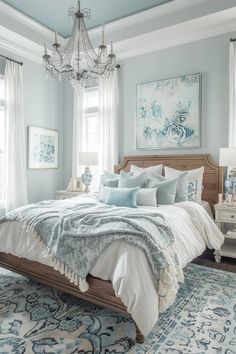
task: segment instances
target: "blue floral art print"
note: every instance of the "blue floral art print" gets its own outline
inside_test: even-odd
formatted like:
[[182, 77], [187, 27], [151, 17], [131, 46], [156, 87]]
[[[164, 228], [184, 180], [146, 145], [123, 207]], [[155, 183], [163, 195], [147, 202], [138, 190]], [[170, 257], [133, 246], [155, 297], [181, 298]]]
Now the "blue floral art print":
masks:
[[54, 163], [55, 157], [55, 137], [51, 136], [43, 135], [39, 135], [37, 136], [38, 140], [37, 144], [35, 146], [34, 155], [35, 161], [40, 162]]
[[37, 127], [28, 127], [28, 167], [33, 169], [50, 168], [58, 168], [58, 131], [54, 130]]
[[191, 148], [200, 147], [200, 73], [173, 78], [155, 81], [137, 85], [137, 130], [136, 143], [138, 149], [154, 149], [177, 148]]

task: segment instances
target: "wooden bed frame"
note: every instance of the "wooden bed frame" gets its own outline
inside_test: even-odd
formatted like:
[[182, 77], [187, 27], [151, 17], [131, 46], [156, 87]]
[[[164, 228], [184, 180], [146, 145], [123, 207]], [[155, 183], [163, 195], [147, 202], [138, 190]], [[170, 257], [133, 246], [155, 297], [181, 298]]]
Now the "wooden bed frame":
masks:
[[[90, 276], [86, 277], [90, 287], [88, 291], [84, 293], [80, 292], [79, 288], [67, 279], [57, 271], [50, 267], [37, 262], [31, 261], [24, 258], [20, 258], [12, 255], [0, 252], [0, 266], [33, 279], [41, 283], [51, 287], [57, 288], [65, 292], [80, 298], [102, 306], [119, 312], [123, 314], [128, 315], [126, 308], [119, 298], [115, 296], [114, 290], [110, 281], [106, 281]], [[129, 171], [131, 163], [141, 167], [148, 167], [162, 163], [163, 165], [175, 168], [181, 170], [188, 170], [204, 166], [203, 191], [203, 200], [208, 201], [212, 208], [218, 199], [218, 193], [222, 193], [223, 170], [212, 161], [209, 154], [199, 155], [175, 155], [159, 156], [155, 155], [143, 156], [131, 156], [125, 157], [123, 162], [119, 165], [115, 166], [115, 172], [119, 173], [122, 170]], [[136, 340], [139, 344], [144, 342], [144, 338], [136, 324]]]

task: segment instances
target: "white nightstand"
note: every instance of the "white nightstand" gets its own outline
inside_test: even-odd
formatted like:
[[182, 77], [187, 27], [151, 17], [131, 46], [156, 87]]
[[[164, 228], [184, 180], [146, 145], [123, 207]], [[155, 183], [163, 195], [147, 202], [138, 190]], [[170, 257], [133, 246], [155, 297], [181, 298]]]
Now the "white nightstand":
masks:
[[235, 224], [234, 230], [235, 228], [236, 230], [236, 206], [230, 206], [222, 204], [217, 204], [213, 207], [215, 207], [215, 220], [217, 225], [218, 225], [225, 237], [225, 241], [223, 245], [222, 246], [220, 251], [215, 251], [215, 260], [219, 263], [222, 255], [227, 257], [236, 258], [236, 231], [231, 233], [230, 235], [227, 234], [227, 230], [229, 230], [229, 226], [231, 226], [230, 230], [234, 225], [231, 224]]

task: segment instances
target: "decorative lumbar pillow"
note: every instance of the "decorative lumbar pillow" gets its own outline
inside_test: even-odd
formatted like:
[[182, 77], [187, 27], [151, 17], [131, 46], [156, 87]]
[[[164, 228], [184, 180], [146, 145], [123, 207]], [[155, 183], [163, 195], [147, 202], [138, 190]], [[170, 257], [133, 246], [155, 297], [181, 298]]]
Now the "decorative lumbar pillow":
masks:
[[131, 164], [131, 166], [130, 171], [134, 173], [135, 174], [140, 174], [141, 172], [145, 172], [152, 176], [153, 177], [157, 177], [162, 175], [163, 167], [163, 165], [162, 164], [154, 166], [149, 166], [151, 167], [144, 168]]
[[159, 179], [153, 178], [148, 180], [147, 185], [148, 188], [156, 188], [157, 190], [157, 204], [164, 205], [173, 204], [175, 201], [177, 186], [178, 179], [177, 177], [172, 179], [160, 181]]
[[157, 189], [155, 188], [143, 188], [139, 189], [137, 197], [137, 204], [140, 206], [154, 206], [154, 208], [157, 204]]
[[[187, 183], [197, 181], [197, 187], [196, 197], [195, 201], [199, 203], [201, 202], [202, 188], [203, 175], [204, 171], [204, 167], [200, 167], [200, 168], [184, 171], [187, 172]], [[164, 167], [165, 173], [165, 177], [170, 178], [176, 177], [177, 176], [183, 173], [183, 171], [177, 170], [166, 166]]]
[[139, 189], [139, 187], [135, 188], [109, 188], [105, 202], [106, 204], [133, 208], [137, 208], [137, 197]]
[[122, 171], [121, 170], [118, 187], [121, 188], [131, 188], [138, 187], [142, 188], [145, 187], [147, 176], [145, 172], [139, 173], [141, 174], [133, 175], [132, 171], [131, 173], [126, 173]]

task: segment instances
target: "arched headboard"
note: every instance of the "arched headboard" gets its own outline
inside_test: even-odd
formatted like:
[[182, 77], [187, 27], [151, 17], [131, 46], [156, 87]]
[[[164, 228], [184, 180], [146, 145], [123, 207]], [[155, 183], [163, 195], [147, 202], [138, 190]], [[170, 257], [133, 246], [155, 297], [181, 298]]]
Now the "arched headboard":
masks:
[[196, 155], [152, 155], [130, 156], [125, 156], [123, 162], [120, 164], [116, 165], [114, 169], [116, 173], [120, 173], [121, 170], [128, 171], [130, 170], [130, 165], [133, 164], [144, 168], [160, 164], [181, 170], [189, 170], [201, 167], [202, 166], [204, 167], [203, 186], [203, 190], [202, 199], [209, 202], [209, 203], [213, 211], [213, 206], [217, 203], [218, 199], [218, 193], [222, 193], [223, 189], [223, 168], [219, 167], [211, 158], [210, 154], [200, 154]]

